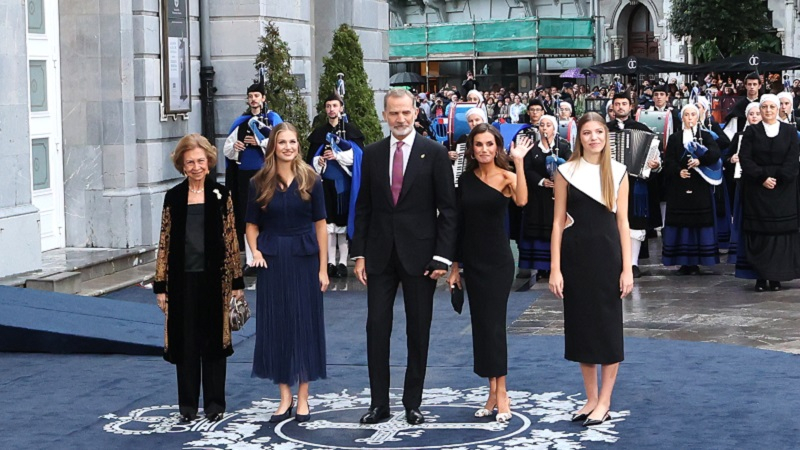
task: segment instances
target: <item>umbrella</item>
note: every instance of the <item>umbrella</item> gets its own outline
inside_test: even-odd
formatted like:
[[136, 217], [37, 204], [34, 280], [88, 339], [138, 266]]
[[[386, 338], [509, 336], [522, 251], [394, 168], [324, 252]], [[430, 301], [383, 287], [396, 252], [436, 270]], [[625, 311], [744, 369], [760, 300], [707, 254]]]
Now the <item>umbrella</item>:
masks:
[[390, 86], [404, 86], [422, 84], [426, 82], [425, 78], [420, 75], [416, 73], [410, 72], [401, 72], [395, 74], [390, 77], [389, 82]]
[[750, 72], [754, 71], [763, 72], [777, 72], [787, 70], [800, 69], [800, 58], [763, 52], [753, 52], [716, 60], [696, 66], [693, 72]]
[[586, 75], [593, 78], [597, 76], [585, 69], [576, 68], [572, 68], [564, 72], [560, 76], [560, 78], [570, 78], [581, 79], [586, 78]]
[[653, 74], [675, 72], [694, 72], [694, 66], [688, 64], [644, 58], [633, 56], [623, 58], [588, 67], [589, 71], [596, 74], [618, 74], [622, 75], [645, 74]]

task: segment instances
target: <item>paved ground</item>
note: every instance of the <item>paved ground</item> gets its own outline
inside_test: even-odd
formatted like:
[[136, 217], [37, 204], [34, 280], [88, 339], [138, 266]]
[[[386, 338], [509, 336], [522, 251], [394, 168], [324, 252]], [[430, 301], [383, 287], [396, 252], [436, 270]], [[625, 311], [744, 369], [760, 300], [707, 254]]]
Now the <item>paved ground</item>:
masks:
[[[677, 276], [674, 268], [661, 266], [659, 258], [651, 258], [650, 264], [644, 259], [641, 266], [645, 275], [635, 281], [635, 287], [631, 296], [625, 299], [624, 319], [626, 336], [733, 344], [800, 354], [800, 329], [797, 325], [800, 318], [800, 281], [783, 283], [783, 291], [758, 293], [753, 291], [754, 281], [734, 278], [732, 265], [723, 264], [713, 267], [703, 267], [700, 276]], [[545, 293], [513, 323], [510, 332], [519, 334], [558, 335], [563, 333], [561, 301], [549, 292]], [[517, 288], [548, 291], [546, 280], [542, 280], [532, 286], [519, 281]], [[651, 242], [651, 255], [660, 255], [660, 247], [657, 242]]]
[[[640, 261], [644, 276], [636, 280], [633, 294], [625, 299], [624, 319], [626, 336], [732, 344], [800, 354], [800, 329], [797, 325], [800, 318], [800, 280], [783, 284], [784, 288], [781, 292], [754, 293], [753, 289], [754, 281], [734, 278], [734, 266], [727, 264], [701, 268], [702, 274], [695, 276], [676, 276], [676, 267], [665, 267], [660, 264], [661, 245], [655, 239], [650, 239], [650, 259]], [[546, 279], [533, 284], [526, 280], [516, 280], [513, 287], [515, 291], [533, 290], [542, 291], [542, 296], [510, 326], [510, 333], [525, 335], [559, 335], [563, 333], [563, 310], [560, 301], [548, 291]], [[352, 276], [345, 280], [332, 280], [332, 290], [364, 290]], [[722, 254], [723, 263], [727, 256]]]

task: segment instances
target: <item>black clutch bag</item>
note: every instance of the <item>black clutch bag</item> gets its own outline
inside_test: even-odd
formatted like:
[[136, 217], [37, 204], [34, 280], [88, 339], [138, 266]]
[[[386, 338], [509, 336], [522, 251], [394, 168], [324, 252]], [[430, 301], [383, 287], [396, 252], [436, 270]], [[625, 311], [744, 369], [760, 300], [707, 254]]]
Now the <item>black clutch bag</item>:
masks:
[[462, 313], [464, 301], [464, 294], [463, 289], [459, 288], [457, 285], [453, 285], [451, 291], [451, 303], [454, 309], [458, 314]]

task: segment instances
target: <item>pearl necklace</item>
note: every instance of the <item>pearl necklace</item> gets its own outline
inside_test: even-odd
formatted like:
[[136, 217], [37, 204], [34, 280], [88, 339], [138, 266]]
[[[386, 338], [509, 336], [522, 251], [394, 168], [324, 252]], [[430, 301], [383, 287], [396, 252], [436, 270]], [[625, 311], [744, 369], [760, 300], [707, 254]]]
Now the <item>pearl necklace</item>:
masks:
[[191, 193], [198, 194], [204, 193], [204, 188], [202, 188], [198, 190], [196, 190], [189, 188], [189, 190]]

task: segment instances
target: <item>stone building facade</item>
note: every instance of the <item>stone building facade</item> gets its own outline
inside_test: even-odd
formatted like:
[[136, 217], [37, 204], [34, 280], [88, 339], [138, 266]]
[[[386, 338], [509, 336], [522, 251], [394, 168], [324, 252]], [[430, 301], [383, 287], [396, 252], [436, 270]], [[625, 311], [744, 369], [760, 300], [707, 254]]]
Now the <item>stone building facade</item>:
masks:
[[[358, 34], [365, 54], [365, 66], [380, 109], [382, 94], [388, 85], [388, 4], [384, 0], [91, 0], [0, 0], [4, 25], [0, 31], [0, 73], [5, 82], [0, 99], [0, 159], [11, 176], [0, 177], [0, 248], [11, 257], [0, 261], [0, 276], [34, 270], [41, 266], [41, 252], [52, 248], [67, 247], [127, 248], [157, 244], [163, 194], [181, 178], [168, 159], [171, 151], [182, 135], [201, 131], [200, 72], [201, 51], [208, 51], [215, 72], [216, 144], [220, 149], [230, 124], [244, 109], [245, 91], [255, 75], [253, 63], [258, 50], [257, 40], [266, 22], [273, 21], [292, 52], [292, 71], [302, 83], [311, 116], [324, 57], [330, 48], [333, 32], [342, 22], [352, 25]], [[162, 53], [162, 17], [164, 4], [185, 1], [189, 12], [190, 98], [191, 112], [184, 115], [165, 115], [163, 110]], [[200, 4], [208, 4], [210, 46], [201, 50], [200, 29]]]

